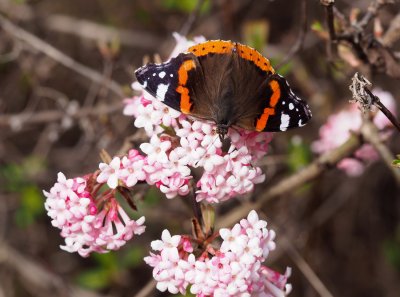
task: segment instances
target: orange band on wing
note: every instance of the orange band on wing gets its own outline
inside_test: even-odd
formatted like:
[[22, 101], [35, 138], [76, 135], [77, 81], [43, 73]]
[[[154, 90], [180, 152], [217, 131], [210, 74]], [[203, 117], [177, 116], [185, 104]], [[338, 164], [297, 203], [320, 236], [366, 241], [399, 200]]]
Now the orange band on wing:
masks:
[[242, 44], [238, 43], [237, 42], [236, 47], [239, 56], [244, 59], [248, 60], [252, 62], [259, 68], [264, 71], [268, 72], [275, 73], [275, 71], [272, 67], [269, 60], [261, 55], [258, 51], [252, 48]]
[[182, 113], [186, 114], [190, 113], [190, 109], [192, 104], [190, 101], [189, 90], [186, 86], [186, 84], [188, 80], [188, 72], [193, 69], [196, 68], [196, 63], [192, 60], [187, 60], [183, 62], [178, 71], [178, 80], [179, 84], [177, 88], [176, 89], [177, 92], [181, 94], [180, 105], [180, 109]]
[[186, 85], [188, 78], [188, 71], [196, 67], [195, 62], [192, 60], [187, 60], [183, 62], [178, 71], [179, 84], [183, 86]]
[[279, 100], [281, 96], [281, 93], [279, 83], [275, 80], [271, 80], [269, 84], [272, 91], [272, 95], [270, 101], [270, 105], [271, 107], [275, 107]]
[[180, 109], [182, 113], [186, 114], [190, 113], [190, 109], [192, 104], [190, 101], [189, 90], [188, 88], [182, 86], [178, 86], [176, 90], [177, 92], [181, 94], [180, 107]]
[[263, 113], [256, 123], [256, 130], [259, 131], [263, 131], [267, 125], [268, 120], [270, 115], [274, 115], [275, 113], [275, 107], [277, 104], [281, 96], [281, 93], [279, 83], [275, 80], [273, 80], [269, 82], [269, 83], [272, 93], [271, 97], [268, 99], [270, 100], [269, 107], [265, 108]]
[[269, 116], [275, 114], [275, 112], [274, 108], [266, 108], [265, 107], [264, 112], [261, 116], [257, 121], [256, 126], [256, 131], [260, 131], [259, 132], [264, 130], [268, 121]]
[[206, 55], [210, 53], [219, 54], [231, 53], [235, 45], [233, 42], [228, 41], [216, 40], [211, 40], [213, 41], [209, 41], [202, 43], [198, 44], [189, 48], [188, 51], [199, 57], [202, 56]]

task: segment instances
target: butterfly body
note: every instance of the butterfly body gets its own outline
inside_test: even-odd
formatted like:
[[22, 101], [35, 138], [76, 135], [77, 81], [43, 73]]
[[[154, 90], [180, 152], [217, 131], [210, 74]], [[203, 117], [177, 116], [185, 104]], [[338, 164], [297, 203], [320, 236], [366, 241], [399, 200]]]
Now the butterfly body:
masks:
[[235, 126], [250, 130], [275, 132], [301, 126], [307, 123], [311, 117], [311, 113], [307, 104], [295, 95], [284, 78], [275, 72], [269, 61], [254, 49], [238, 43], [218, 40], [219, 41], [208, 41], [189, 48], [188, 52], [182, 53], [167, 62], [160, 64], [148, 64], [138, 69], [135, 73], [139, 83], [150, 93], [170, 107], [196, 118], [216, 123], [216, 131], [223, 140], [230, 127]]

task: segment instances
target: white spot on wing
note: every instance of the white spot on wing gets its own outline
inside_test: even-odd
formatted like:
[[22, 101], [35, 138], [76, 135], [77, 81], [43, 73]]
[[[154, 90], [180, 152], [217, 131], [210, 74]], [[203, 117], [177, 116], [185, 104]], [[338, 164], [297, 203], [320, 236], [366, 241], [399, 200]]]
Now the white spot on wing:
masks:
[[281, 118], [280, 130], [282, 131], [286, 131], [289, 125], [290, 120], [290, 116], [286, 114], [282, 113]]
[[170, 77], [173, 77], [173, 74], [170, 74]]
[[294, 107], [293, 103], [290, 103], [289, 105], [289, 109], [292, 110], [294, 109]]
[[146, 88], [147, 87], [147, 80], [143, 82], [144, 83], [140, 85], [144, 88]]
[[161, 100], [162, 101], [164, 101], [166, 92], [168, 91], [169, 84], [159, 84], [157, 88], [156, 94], [157, 98]]
[[287, 103], [284, 101], [283, 100], [282, 105], [285, 105]]
[[305, 125], [304, 123], [303, 125], [301, 118], [298, 123], [298, 126], [301, 127]]
[[164, 71], [161, 72], [157, 75], [161, 78], [165, 78], [164, 77], [166, 74], [166, 72]]

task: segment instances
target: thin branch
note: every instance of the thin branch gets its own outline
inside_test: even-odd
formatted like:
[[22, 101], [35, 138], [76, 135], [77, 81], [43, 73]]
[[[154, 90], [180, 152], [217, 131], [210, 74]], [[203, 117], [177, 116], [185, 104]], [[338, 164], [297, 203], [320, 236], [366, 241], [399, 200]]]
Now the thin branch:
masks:
[[201, 8], [202, 8], [205, 1], [206, 0], [197, 0], [197, 3], [195, 8], [191, 13], [186, 21], [183, 26], [179, 33], [181, 33], [179, 34], [185, 36], [189, 33], [199, 16]]
[[277, 183], [276, 185], [272, 186], [260, 196], [256, 202], [244, 204], [218, 220], [216, 229], [229, 226], [244, 217], [253, 209], [259, 209], [268, 201], [288, 192], [291, 192], [318, 177], [322, 173], [333, 166], [342, 159], [354, 153], [363, 143], [361, 138], [359, 135], [353, 134], [343, 145], [333, 150], [322, 155], [312, 163], [299, 172], [292, 175]]
[[155, 290], [156, 286], [156, 281], [153, 279], [151, 279], [139, 292], [134, 295], [134, 297], [145, 297], [149, 296], [154, 295], [153, 291]]
[[383, 160], [385, 164], [389, 169], [392, 173], [395, 178], [397, 183], [400, 184], [400, 171], [396, 168], [392, 166], [393, 161], [395, 158], [386, 145], [382, 141], [377, 128], [369, 119], [365, 119], [362, 127], [361, 132], [365, 141], [371, 144], [377, 151]]
[[383, 6], [387, 4], [391, 4], [395, 2], [394, 0], [375, 0], [370, 3], [367, 13], [364, 16], [356, 25], [359, 29], [364, 30], [371, 21], [375, 18], [379, 11]]
[[391, 47], [394, 43], [400, 39], [400, 13], [398, 13], [394, 19], [391, 22], [389, 26], [389, 27], [385, 33], [382, 38], [382, 44], [387, 47]]
[[372, 93], [368, 88], [372, 86], [371, 82], [368, 81], [363, 75], [356, 72], [352, 78], [352, 82], [349, 88], [352, 93], [353, 99], [349, 102], [357, 102], [363, 112], [368, 112], [371, 110], [371, 106], [374, 105], [379, 108], [396, 128], [400, 131], [400, 123], [396, 118], [382, 103], [379, 98]]
[[59, 120], [65, 117], [70, 117], [75, 119], [89, 116], [107, 114], [115, 112], [121, 110], [123, 103], [119, 101], [117, 104], [105, 106], [106, 105], [101, 105], [96, 107], [92, 107], [82, 108], [71, 114], [67, 114], [64, 110], [52, 110], [37, 112], [27, 112], [18, 114], [6, 115], [0, 115], [0, 127], [4, 126], [8, 126], [12, 128], [20, 128], [25, 125], [40, 124], [47, 123]]
[[276, 68], [278, 69], [285, 65], [293, 56], [303, 48], [304, 40], [308, 29], [308, 25], [307, 18], [308, 20], [307, 5], [307, 0], [302, 0], [301, 5], [300, 11], [301, 17], [301, 26], [298, 37], [296, 42], [284, 58], [278, 65]]
[[326, 22], [328, 27], [329, 39], [330, 41], [327, 46], [327, 55], [329, 59], [330, 61], [335, 54], [336, 56], [337, 48], [336, 50], [336, 45], [337, 39], [334, 24], [334, 5], [335, 1], [333, 0], [320, 0], [320, 2], [324, 7], [325, 5], [326, 13]]
[[285, 236], [280, 236], [280, 242], [281, 246], [290, 257], [312, 286], [320, 296], [325, 297], [333, 297], [332, 293], [330, 292], [308, 263], [305, 260]]
[[0, 246], [0, 263], [16, 271], [22, 280], [20, 283], [25, 285], [25, 288], [31, 292], [35, 292], [35, 296], [42, 296], [46, 295], [50, 296], [93, 297], [99, 297], [104, 296], [97, 293], [85, 290], [68, 283], [59, 276], [46, 269], [38, 263], [14, 249], [3, 241]]
[[152, 49], [158, 48], [161, 41], [158, 37], [152, 35], [148, 32], [145, 33], [128, 30], [114, 28], [86, 20], [83, 20], [64, 15], [52, 15], [45, 19], [45, 24], [48, 29], [63, 33], [72, 34], [84, 38], [91, 39], [97, 41], [101, 40], [106, 41], [112, 41], [116, 39], [122, 44], [135, 47], [135, 48]]
[[100, 84], [104, 84], [118, 96], [123, 98], [123, 93], [122, 88], [117, 82], [113, 80], [105, 79], [102, 74], [76, 61], [51, 45], [25, 30], [14, 24], [6, 18], [0, 14], [0, 25], [5, 31], [11, 35], [50, 57], [61, 64], [70, 69], [91, 80]]

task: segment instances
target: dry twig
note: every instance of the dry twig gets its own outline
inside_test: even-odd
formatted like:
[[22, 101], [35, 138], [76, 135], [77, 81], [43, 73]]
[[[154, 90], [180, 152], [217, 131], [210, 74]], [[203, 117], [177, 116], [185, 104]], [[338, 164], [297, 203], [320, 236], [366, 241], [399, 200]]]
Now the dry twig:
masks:
[[217, 229], [220, 228], [230, 226], [243, 217], [244, 217], [253, 209], [260, 209], [268, 201], [290, 191], [293, 191], [301, 186], [314, 179], [328, 169], [332, 167], [343, 158], [349, 156], [361, 146], [363, 142], [359, 135], [354, 134], [341, 146], [333, 150], [322, 155], [316, 160], [301, 171], [290, 176], [284, 179], [275, 185], [271, 187], [260, 196], [256, 202], [248, 203], [244, 204], [218, 220]]
[[74, 60], [59, 50], [27, 31], [14, 24], [6, 18], [0, 14], [0, 24], [4, 31], [13, 36], [17, 39], [29, 45], [39, 51], [45, 54], [66, 67], [97, 83], [105, 85], [119, 97], [123, 97], [123, 93], [122, 88], [117, 82], [113, 80], [105, 79], [103, 75], [96, 71]]
[[52, 110], [36, 112], [26, 112], [18, 114], [12, 114], [0, 115], [0, 127], [4, 126], [8, 126], [12, 128], [16, 128], [21, 129], [24, 125], [33, 124], [40, 124], [47, 123], [59, 120], [66, 116], [74, 119], [96, 115], [100, 115], [112, 113], [118, 111], [122, 109], [123, 103], [119, 102], [108, 106], [100, 105], [96, 107], [81, 108], [72, 114], [68, 114], [63, 110]]
[[302, 0], [301, 5], [300, 11], [301, 15], [301, 26], [296, 43], [293, 46], [287, 54], [283, 59], [276, 67], [276, 69], [278, 69], [285, 65], [294, 55], [302, 49], [307, 31], [308, 27], [308, 23], [307, 21], [308, 17], [307, 10], [307, 0]]
[[88, 291], [67, 283], [58, 276], [52, 273], [33, 260], [17, 251], [10, 246], [3, 242], [0, 244], [0, 263], [16, 271], [23, 281], [21, 283], [25, 285], [26, 289], [34, 295], [39, 296], [49, 296], [94, 297], [99, 297], [104, 296], [94, 292]]

